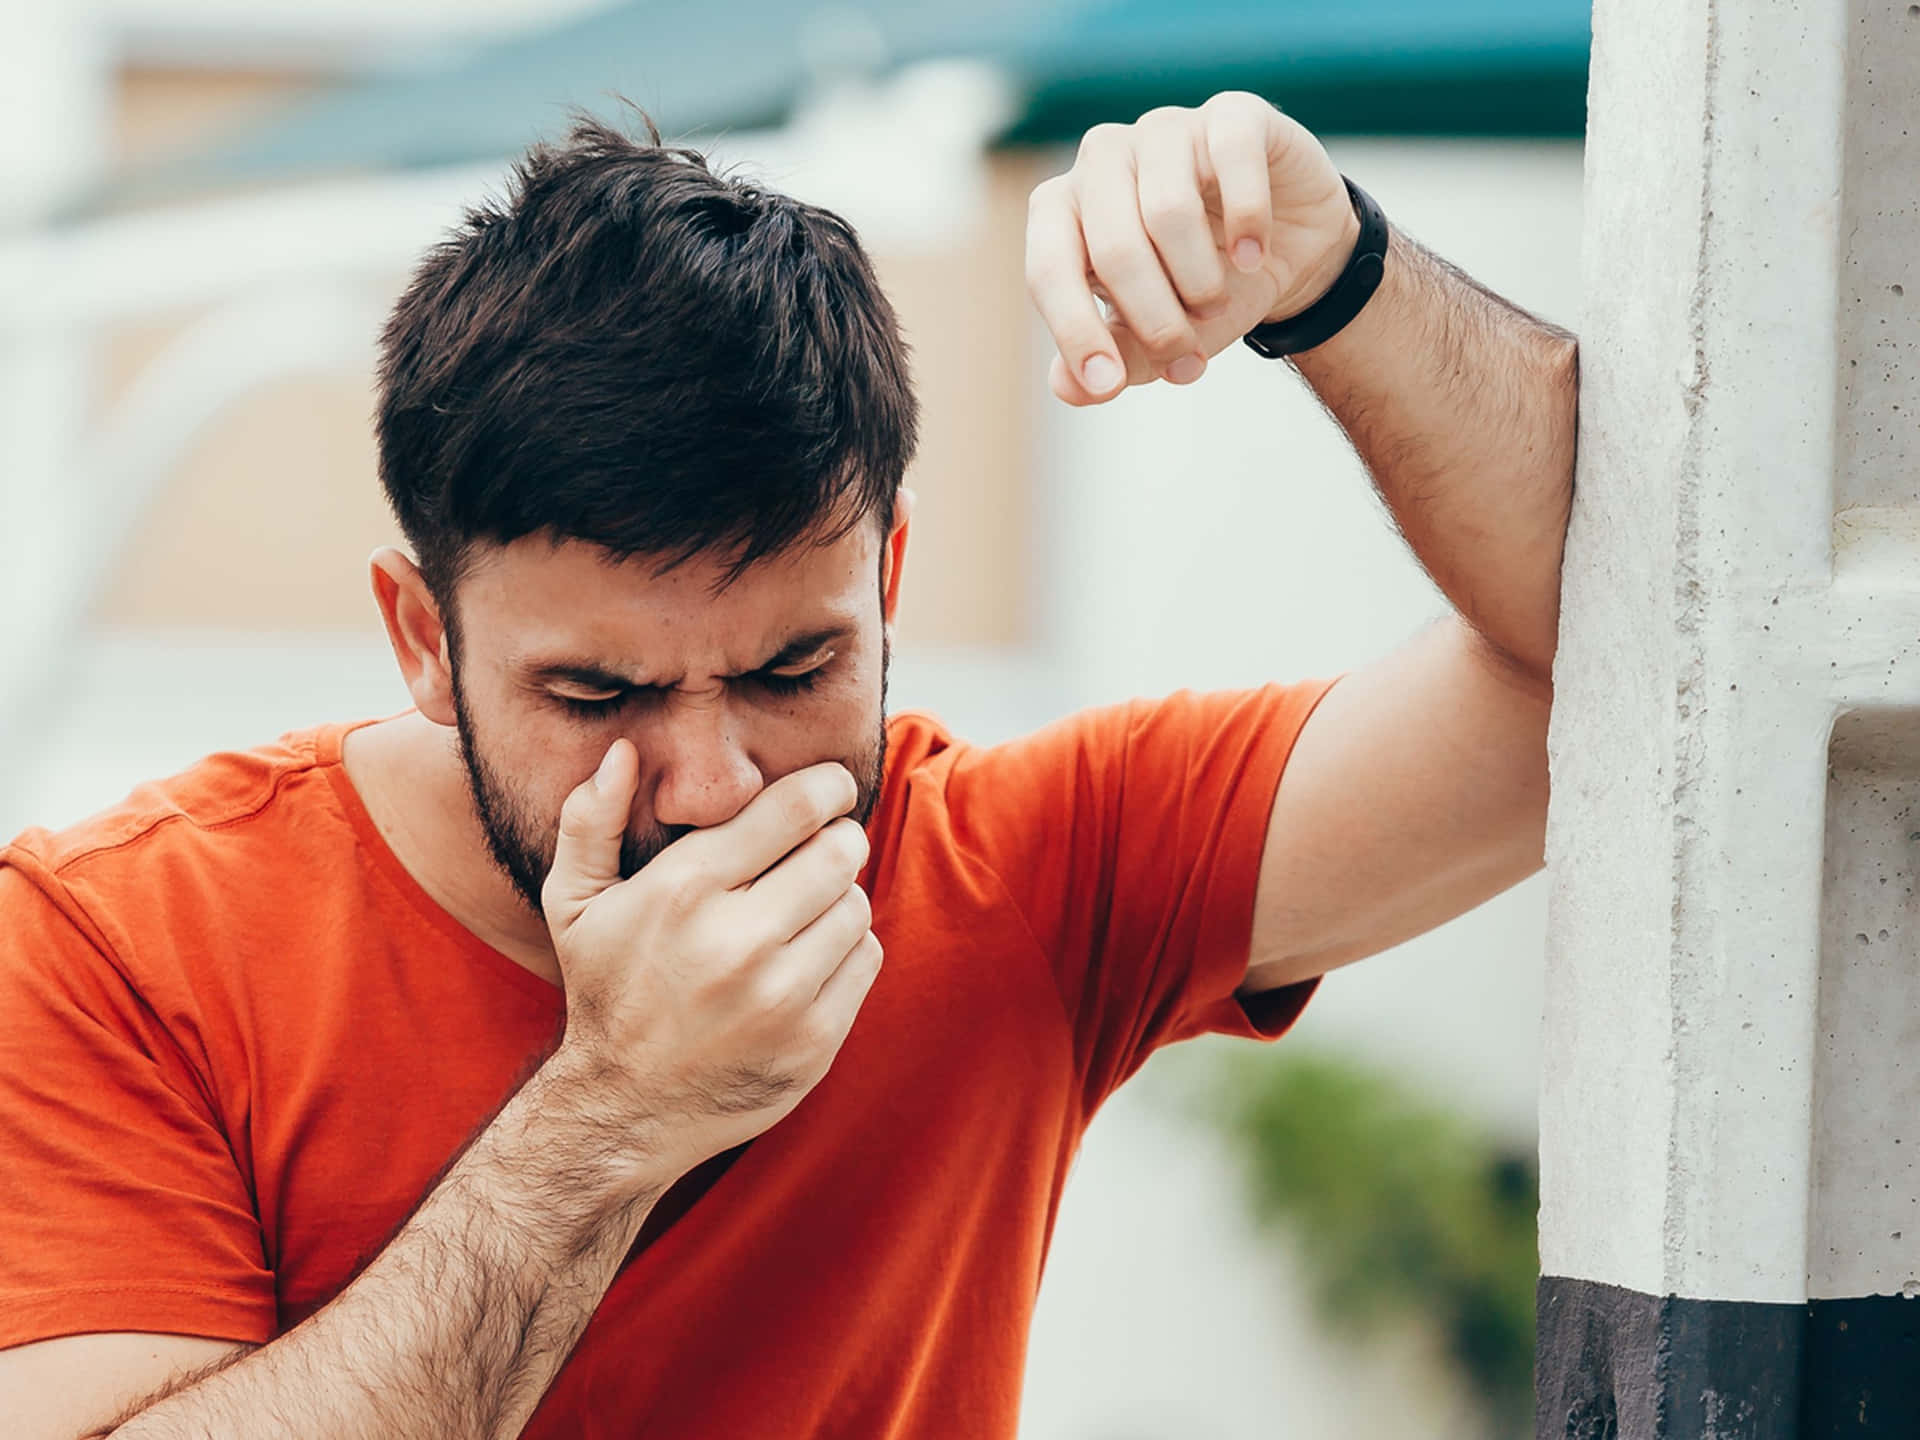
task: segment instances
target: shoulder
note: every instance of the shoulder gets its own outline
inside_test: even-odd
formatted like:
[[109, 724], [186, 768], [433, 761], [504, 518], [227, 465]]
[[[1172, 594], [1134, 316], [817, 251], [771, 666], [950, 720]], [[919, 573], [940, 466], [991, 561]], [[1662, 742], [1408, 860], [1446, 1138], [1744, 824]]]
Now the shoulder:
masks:
[[175, 775], [142, 784], [116, 804], [61, 829], [29, 828], [0, 851], [0, 867], [30, 885], [103, 951], [123, 952], [144, 932], [169, 931], [183, 914], [234, 903], [241, 897], [273, 892], [302, 871], [317, 851], [335, 849], [352, 834], [338, 793], [340, 737], [350, 726], [333, 725], [293, 732], [258, 748], [210, 755]]
[[118, 850], [166, 843], [215, 830], [255, 817], [268, 807], [285, 781], [320, 768], [328, 727], [290, 733], [271, 744], [247, 750], [210, 754], [176, 775], [141, 784], [120, 801], [62, 829], [31, 828], [15, 839], [10, 849], [24, 852], [58, 874]]

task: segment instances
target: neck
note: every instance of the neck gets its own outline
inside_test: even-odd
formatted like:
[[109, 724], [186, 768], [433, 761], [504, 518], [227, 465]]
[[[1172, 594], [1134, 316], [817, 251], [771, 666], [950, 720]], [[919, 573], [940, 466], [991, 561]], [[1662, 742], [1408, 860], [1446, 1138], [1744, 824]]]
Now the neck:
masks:
[[516, 888], [494, 862], [468, 787], [453, 731], [413, 712], [350, 732], [341, 753], [346, 772], [384, 840], [399, 861], [430, 898], [477, 938], [542, 978], [560, 984], [560, 970], [543, 920], [527, 907]]

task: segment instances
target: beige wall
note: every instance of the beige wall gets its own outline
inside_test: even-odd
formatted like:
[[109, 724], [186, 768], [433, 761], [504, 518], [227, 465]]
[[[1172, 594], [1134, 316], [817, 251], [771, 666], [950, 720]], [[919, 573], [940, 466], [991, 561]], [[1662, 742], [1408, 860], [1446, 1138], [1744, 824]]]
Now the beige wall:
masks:
[[398, 539], [377, 487], [370, 424], [372, 397], [367, 377], [315, 376], [280, 379], [251, 392], [205, 428], [137, 526], [133, 543], [101, 599], [98, 616], [109, 623], [278, 630], [364, 628], [378, 624], [365, 576], [365, 559], [375, 547]]
[[312, 73], [280, 69], [187, 67], [127, 65], [117, 75], [114, 134], [117, 162], [132, 168], [177, 149], [211, 139], [242, 124], [273, 105], [306, 93], [322, 82]]
[[1033, 430], [1036, 405], [1028, 348], [1029, 326], [1023, 274], [1023, 245], [1027, 193], [1040, 177], [1030, 160], [1017, 155], [994, 157], [988, 190], [987, 243], [969, 249], [905, 260], [881, 255], [876, 261], [914, 352], [914, 375], [925, 413], [919, 457], [909, 480], [921, 498], [901, 627], [904, 635], [924, 642], [1019, 646], [1034, 639], [1031, 563], [1034, 517]]
[[[376, 623], [364, 576], [367, 554], [396, 537], [379, 495], [371, 435], [371, 376], [276, 378], [238, 399], [208, 427], [156, 491], [96, 614], [104, 623], [274, 630], [364, 628]], [[925, 419], [920, 455], [909, 480], [921, 496], [901, 631], [915, 644], [1019, 646], [1033, 635], [1029, 569], [1033, 504], [1030, 433], [1036, 400], [1030, 381], [1020, 246], [1032, 163], [1016, 155], [994, 160], [983, 243], [929, 255], [875, 257], [909, 338]], [[176, 315], [104, 336], [98, 378], [98, 413], [106, 414], [146, 366], [165, 363], [166, 346], [194, 316]]]

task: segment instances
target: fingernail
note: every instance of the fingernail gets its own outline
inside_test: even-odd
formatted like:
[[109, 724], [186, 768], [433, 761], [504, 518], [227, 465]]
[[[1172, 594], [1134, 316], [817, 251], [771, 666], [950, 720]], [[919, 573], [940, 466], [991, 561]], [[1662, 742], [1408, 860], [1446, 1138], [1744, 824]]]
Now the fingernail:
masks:
[[1233, 258], [1237, 268], [1243, 271], [1251, 271], [1261, 263], [1261, 247], [1258, 241], [1251, 238], [1241, 238], [1233, 248]]
[[1169, 380], [1177, 384], [1186, 384], [1197, 380], [1205, 369], [1205, 362], [1202, 357], [1190, 354], [1181, 357], [1169, 365], [1165, 373]]
[[1105, 354], [1097, 353], [1084, 362], [1083, 373], [1085, 384], [1093, 393], [1102, 393], [1118, 385], [1124, 373], [1118, 362], [1112, 357]]
[[613, 767], [613, 762], [617, 747], [617, 743], [609, 747], [593, 778], [596, 789], [604, 792]]

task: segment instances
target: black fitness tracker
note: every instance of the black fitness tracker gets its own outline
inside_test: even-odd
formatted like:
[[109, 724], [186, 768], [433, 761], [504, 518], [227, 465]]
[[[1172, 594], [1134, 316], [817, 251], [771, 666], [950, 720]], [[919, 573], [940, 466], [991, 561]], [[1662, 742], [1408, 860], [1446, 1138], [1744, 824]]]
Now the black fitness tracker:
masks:
[[1389, 226], [1382, 210], [1367, 193], [1343, 175], [1342, 179], [1360, 223], [1360, 235], [1345, 268], [1329, 290], [1314, 304], [1294, 316], [1256, 326], [1243, 337], [1246, 345], [1265, 358], [1277, 359], [1314, 348], [1332, 338], [1362, 310], [1380, 283], [1389, 246]]

